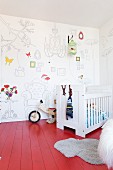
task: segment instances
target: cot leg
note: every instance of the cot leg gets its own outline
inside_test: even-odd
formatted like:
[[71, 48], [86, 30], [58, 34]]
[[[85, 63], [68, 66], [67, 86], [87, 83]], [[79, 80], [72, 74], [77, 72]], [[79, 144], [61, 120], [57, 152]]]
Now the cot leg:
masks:
[[80, 131], [76, 130], [76, 135], [81, 136], [79, 137], [84, 137], [85, 139], [86, 133], [85, 135], [84, 131]]
[[57, 122], [57, 128], [64, 130], [64, 128], [63, 124]]

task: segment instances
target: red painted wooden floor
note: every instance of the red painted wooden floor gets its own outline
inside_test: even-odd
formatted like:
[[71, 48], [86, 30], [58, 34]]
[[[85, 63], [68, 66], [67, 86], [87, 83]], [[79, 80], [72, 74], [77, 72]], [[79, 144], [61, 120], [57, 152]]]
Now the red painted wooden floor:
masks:
[[[63, 131], [59, 129], [56, 128], [55, 124], [47, 124], [45, 120], [42, 120], [37, 123], [33, 124], [27, 121], [21, 122], [8, 123], [4, 123], [0, 124], [0, 155], [2, 158], [0, 161], [0, 170], [107, 170], [108, 168], [104, 165], [92, 165], [87, 163], [78, 157], [68, 158], [64, 156], [54, 148], [54, 143], [62, 139], [66, 139], [71, 137], [75, 138], [80, 139], [79, 137], [75, 135], [73, 130], [67, 128]], [[101, 131], [101, 129], [99, 129], [94, 132], [87, 135], [87, 138], [94, 138], [98, 139]]]

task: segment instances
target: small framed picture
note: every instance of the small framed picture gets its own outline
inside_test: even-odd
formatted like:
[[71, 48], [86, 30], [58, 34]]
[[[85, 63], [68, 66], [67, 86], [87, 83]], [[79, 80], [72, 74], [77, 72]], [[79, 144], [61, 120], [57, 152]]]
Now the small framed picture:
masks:
[[30, 68], [35, 68], [36, 66], [36, 62], [34, 61], [30, 61]]
[[80, 61], [80, 57], [76, 57], [76, 61]]

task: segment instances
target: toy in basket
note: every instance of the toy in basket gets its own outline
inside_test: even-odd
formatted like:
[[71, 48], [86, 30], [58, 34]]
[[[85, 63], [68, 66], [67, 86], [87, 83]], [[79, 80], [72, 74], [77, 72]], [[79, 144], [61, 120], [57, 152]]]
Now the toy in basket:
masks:
[[47, 121], [47, 123], [54, 123], [56, 120], [56, 108], [46, 108], [44, 105], [42, 100], [40, 100], [40, 102], [38, 106], [38, 109], [30, 112], [29, 117], [29, 121], [33, 123], [34, 123], [38, 122], [41, 118], [40, 110], [41, 110], [49, 115]]

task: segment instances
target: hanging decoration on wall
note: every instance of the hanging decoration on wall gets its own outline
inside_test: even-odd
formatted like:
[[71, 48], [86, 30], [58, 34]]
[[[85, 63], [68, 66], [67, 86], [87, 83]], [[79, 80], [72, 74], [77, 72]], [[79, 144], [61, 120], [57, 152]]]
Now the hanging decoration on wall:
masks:
[[80, 57], [77, 56], [76, 59], [76, 61], [80, 61]]
[[84, 35], [83, 32], [80, 31], [79, 34], [79, 39], [82, 40], [84, 39]]
[[30, 51], [29, 53], [26, 53], [26, 56], [31, 57]]
[[35, 68], [36, 66], [36, 62], [34, 61], [30, 61], [30, 68]]
[[71, 39], [68, 35], [68, 54], [71, 55], [75, 55], [77, 52], [77, 45], [75, 41], [73, 40], [73, 36], [72, 34]]
[[[31, 43], [31, 34], [34, 34], [35, 32], [35, 24], [30, 21], [31, 20], [22, 19], [17, 21], [18, 23], [18, 28], [14, 28], [16, 27], [10, 24], [9, 21], [5, 21], [4, 19], [5, 18], [0, 16], [0, 20], [3, 25], [3, 28], [5, 28], [6, 32], [3, 31], [1, 34], [1, 56], [4, 56], [5, 53], [4, 61], [9, 67], [13, 61], [13, 59], [16, 63], [16, 68], [14, 73], [16, 77], [24, 77], [25, 75], [25, 71], [27, 71], [23, 68], [25, 67], [24, 62], [21, 62], [21, 57], [24, 53], [25, 57], [31, 58], [29, 57], [34, 57], [35, 59], [33, 60], [36, 60], [41, 57], [40, 51], [38, 50], [36, 45]], [[17, 53], [17, 57], [16, 55], [12, 58], [8, 57], [6, 53], [7, 51], [9, 55], [9, 51], [12, 54]], [[34, 50], [35, 50], [35, 55], [33, 50], [31, 54], [30, 48], [31, 49]], [[32, 66], [32, 62], [31, 65], [32, 69], [33, 68]], [[30, 49], [28, 49], [29, 47]]]
[[10, 64], [9, 65], [13, 62], [14, 59], [12, 58], [8, 58], [6, 55], [5, 60], [6, 64]]
[[46, 74], [42, 74], [41, 78], [43, 78], [45, 80], [50, 80], [50, 77]]
[[10, 85], [5, 85], [3, 86], [5, 87], [1, 88], [1, 92], [4, 92], [7, 98], [7, 100], [10, 100], [13, 95], [13, 94], [17, 94], [18, 92], [17, 91], [17, 87], [16, 86], [10, 87]]

